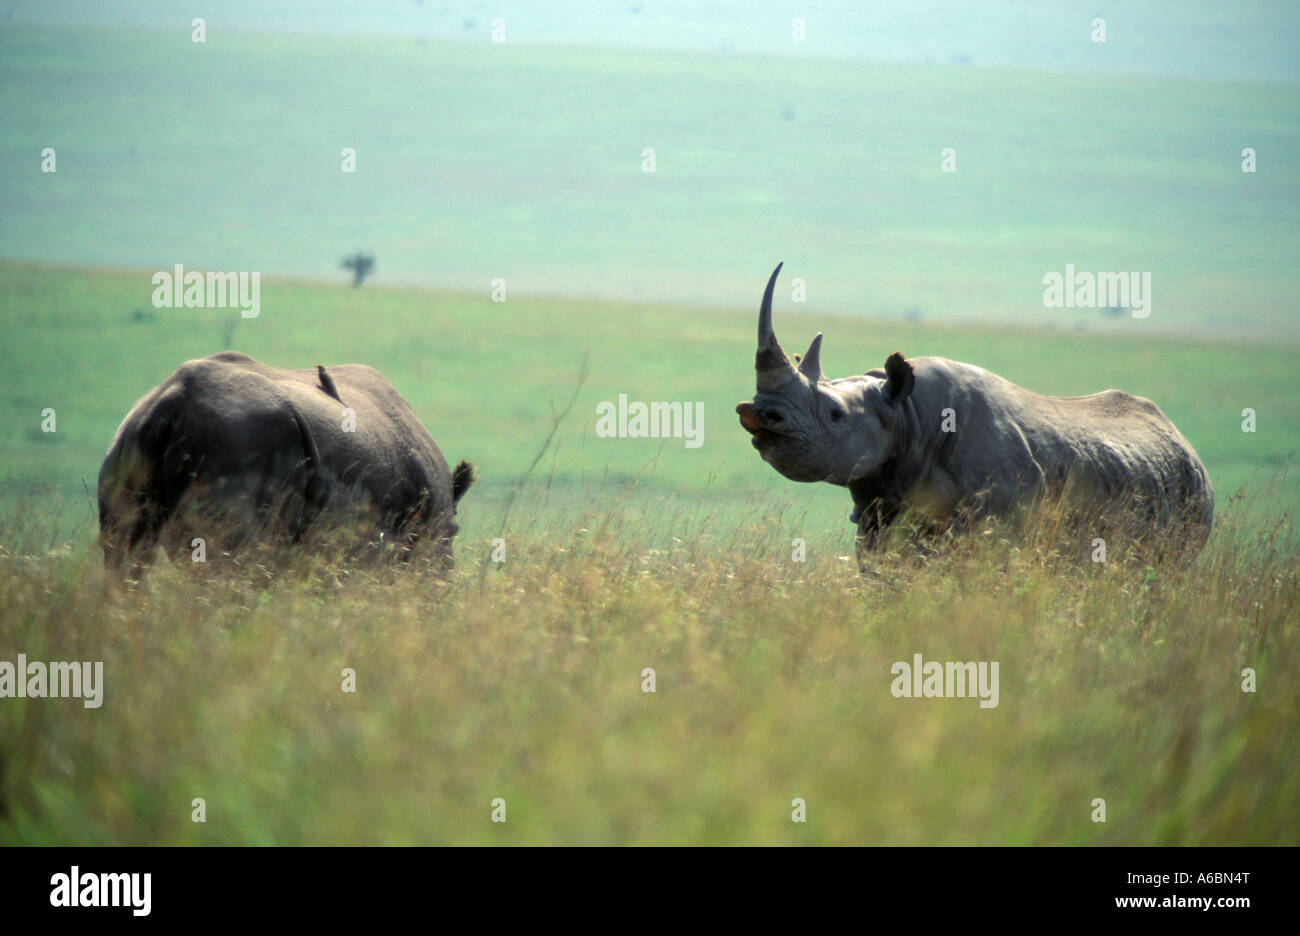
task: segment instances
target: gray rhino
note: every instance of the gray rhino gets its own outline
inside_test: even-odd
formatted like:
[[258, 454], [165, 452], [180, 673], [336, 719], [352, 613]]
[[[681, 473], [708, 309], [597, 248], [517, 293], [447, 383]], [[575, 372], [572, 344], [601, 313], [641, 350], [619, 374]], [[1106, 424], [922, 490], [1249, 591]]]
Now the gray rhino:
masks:
[[1152, 401], [1113, 389], [1082, 397], [1051, 397], [1033, 392], [975, 366], [934, 356], [905, 360], [901, 353], [890, 354], [883, 369], [830, 381], [823, 375], [820, 362], [821, 333], [816, 335], [804, 356], [789, 360], [772, 330], [772, 299], [780, 264], [767, 283], [759, 315], [755, 398], [736, 407], [740, 420], [762, 458], [788, 479], [806, 482], [824, 481], [848, 488], [854, 502], [850, 520], [858, 524], [859, 556], [874, 546], [879, 532], [909, 506], [940, 522], [983, 513], [1005, 517], [1042, 494], [1068, 489], [1076, 502], [1141, 518], [1141, 529], [1163, 530], [1183, 523], [1198, 548], [1208, 534], [1213, 514], [1213, 491], [1205, 468], [1191, 446]]
[[452, 539], [457, 532], [456, 506], [475, 478], [472, 466], [463, 460], [453, 471], [408, 404], [378, 371], [356, 363], [312, 370], [280, 370], [237, 352], [225, 352], [185, 363], [133, 407], [120, 426], [101, 467], [98, 484], [100, 543], [108, 568], [138, 573], [160, 544], [175, 556], [202, 537], [205, 552], [228, 553], [273, 534], [296, 542], [319, 521], [364, 520], [363, 537], [405, 547], [429, 541], [437, 558], [450, 565]]

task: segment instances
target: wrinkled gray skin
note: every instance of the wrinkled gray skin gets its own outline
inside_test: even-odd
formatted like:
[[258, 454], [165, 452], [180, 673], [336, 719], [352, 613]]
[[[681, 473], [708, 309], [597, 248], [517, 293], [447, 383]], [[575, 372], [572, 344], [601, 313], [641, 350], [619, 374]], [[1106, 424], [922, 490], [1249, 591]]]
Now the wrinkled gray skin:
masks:
[[[1192, 448], [1153, 402], [1114, 389], [1083, 397], [1054, 397], [1037, 394], [973, 365], [931, 356], [907, 360], [898, 352], [889, 357], [883, 369], [832, 381], [823, 376], [820, 363], [821, 333], [814, 338], [805, 355], [791, 363], [772, 330], [771, 305], [779, 264], [767, 285], [760, 312], [756, 365], [758, 394], [736, 409], [760, 456], [788, 479], [806, 482], [824, 481], [849, 488], [854, 504], [850, 519], [859, 525], [859, 555], [874, 545], [878, 533], [906, 507], [917, 508], [937, 521], [953, 520], [964, 509], [1004, 516], [1039, 493], [1061, 490], [1068, 475], [1072, 493], [1096, 504], [1138, 511], [1151, 529], [1186, 523], [1192, 538], [1203, 543], [1213, 517], [1213, 493], [1205, 468]], [[955, 431], [943, 432], [945, 408], [955, 416]]]
[[[98, 475], [100, 542], [108, 569], [136, 576], [160, 544], [174, 557], [189, 556], [192, 537], [204, 537], [209, 561], [270, 535], [297, 542], [318, 521], [364, 518], [367, 537], [403, 547], [431, 541], [435, 556], [450, 566], [452, 539], [458, 530], [455, 506], [474, 479], [472, 466], [462, 460], [454, 472], [404, 399], [379, 372], [357, 363], [312, 370], [283, 370], [264, 365], [239, 352], [225, 352], [185, 363], [133, 407], [118, 430]], [[343, 431], [345, 406], [355, 412], [355, 432]]]

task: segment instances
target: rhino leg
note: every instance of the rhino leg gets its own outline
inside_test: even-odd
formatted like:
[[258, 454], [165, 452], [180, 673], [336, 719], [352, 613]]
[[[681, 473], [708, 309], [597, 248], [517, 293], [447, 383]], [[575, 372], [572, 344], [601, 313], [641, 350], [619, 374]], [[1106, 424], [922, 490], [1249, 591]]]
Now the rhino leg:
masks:
[[901, 504], [889, 504], [878, 498], [862, 504], [855, 497], [854, 510], [849, 519], [857, 521], [858, 529], [855, 539], [856, 550], [860, 571], [866, 571], [866, 560], [869, 554], [876, 549], [880, 532], [893, 523], [901, 511]]

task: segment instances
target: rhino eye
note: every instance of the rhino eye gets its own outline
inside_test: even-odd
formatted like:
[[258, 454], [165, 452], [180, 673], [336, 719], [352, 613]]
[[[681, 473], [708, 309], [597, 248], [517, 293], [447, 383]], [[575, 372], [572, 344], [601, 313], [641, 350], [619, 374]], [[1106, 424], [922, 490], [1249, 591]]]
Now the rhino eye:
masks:
[[839, 421], [843, 419], [845, 415], [845, 411], [837, 407], [832, 409], [830, 414], [833, 421]]

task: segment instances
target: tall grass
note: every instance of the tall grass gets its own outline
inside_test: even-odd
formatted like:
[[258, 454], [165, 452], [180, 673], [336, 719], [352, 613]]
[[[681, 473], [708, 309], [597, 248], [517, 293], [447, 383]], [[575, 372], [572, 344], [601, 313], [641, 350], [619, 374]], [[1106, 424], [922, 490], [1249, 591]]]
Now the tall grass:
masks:
[[[536, 477], [512, 516], [504, 563], [492, 563], [485, 542], [458, 541], [458, 567], [446, 582], [420, 565], [347, 565], [323, 551], [276, 569], [249, 562], [221, 572], [159, 564], [136, 588], [106, 587], [89, 530], [60, 546], [23, 510], [0, 523], [0, 660], [104, 660], [104, 704], [93, 710], [74, 700], [0, 699], [0, 841], [8, 843], [1300, 843], [1296, 718], [1300, 544], [1287, 516], [1262, 526], [1235, 501], [1225, 505], [1207, 549], [1190, 565], [1081, 560], [988, 525], [924, 552], [894, 536], [860, 574], [845, 530], [835, 536], [774, 500], [717, 515], [695, 500], [649, 502], [609, 491], [567, 514], [546, 508]], [[890, 666], [917, 653], [927, 660], [1000, 662], [1000, 704], [892, 697]], [[807, 538], [807, 562], [791, 561], [793, 538]], [[506, 800], [507, 822], [490, 821], [493, 798]], [[807, 822], [791, 822], [793, 798], [807, 801]], [[343, 668], [356, 670], [357, 692], [341, 692]], [[206, 800], [206, 823], [191, 822], [193, 799]], [[1259, 691], [1242, 692], [1244, 668], [1255, 670]], [[1106, 822], [1093, 822], [1094, 798], [1106, 800]], [[642, 692], [645, 668], [655, 669], [656, 692]]]

